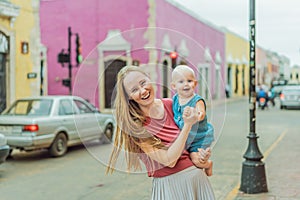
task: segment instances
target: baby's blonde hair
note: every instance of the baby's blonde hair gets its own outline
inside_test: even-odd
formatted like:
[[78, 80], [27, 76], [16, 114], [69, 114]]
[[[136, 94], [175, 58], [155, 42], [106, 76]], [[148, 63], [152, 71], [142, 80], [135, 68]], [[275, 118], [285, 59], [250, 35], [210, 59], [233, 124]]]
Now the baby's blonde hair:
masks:
[[176, 75], [178, 74], [182, 74], [182, 72], [187, 72], [192, 74], [195, 79], [195, 73], [193, 69], [186, 65], [179, 65], [175, 67], [172, 73], [172, 81], [174, 80]]

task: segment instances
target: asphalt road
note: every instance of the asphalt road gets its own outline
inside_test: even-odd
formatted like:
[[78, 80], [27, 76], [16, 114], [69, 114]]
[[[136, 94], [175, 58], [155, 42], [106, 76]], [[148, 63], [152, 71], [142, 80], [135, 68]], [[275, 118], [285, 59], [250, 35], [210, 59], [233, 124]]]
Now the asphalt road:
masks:
[[[13, 152], [13, 158], [8, 159], [4, 164], [0, 165], [0, 200], [46, 200], [50, 199], [65, 200], [118, 200], [122, 199], [131, 200], [145, 200], [149, 199], [151, 191], [151, 179], [144, 173], [126, 174], [123, 159], [118, 164], [118, 170], [112, 175], [106, 175], [105, 172], [107, 159], [111, 149], [111, 145], [101, 145], [96, 142], [86, 147], [85, 145], [70, 148], [66, 156], [59, 158], [53, 158], [48, 155], [47, 151], [29, 152]], [[209, 178], [214, 189], [217, 199], [222, 200], [226, 198], [230, 192], [240, 181], [242, 162], [244, 161], [243, 156], [246, 150], [248, 143], [247, 135], [249, 134], [249, 112], [247, 99], [213, 105], [209, 110], [209, 120], [214, 124], [216, 132], [216, 142], [213, 148], [213, 155], [211, 159], [214, 161], [213, 176]], [[281, 110], [277, 107], [262, 111], [257, 109], [256, 131], [259, 137], [258, 142], [261, 152], [264, 153], [276, 140], [282, 133], [291, 127], [299, 130], [300, 126], [297, 119], [299, 115], [300, 110]]]

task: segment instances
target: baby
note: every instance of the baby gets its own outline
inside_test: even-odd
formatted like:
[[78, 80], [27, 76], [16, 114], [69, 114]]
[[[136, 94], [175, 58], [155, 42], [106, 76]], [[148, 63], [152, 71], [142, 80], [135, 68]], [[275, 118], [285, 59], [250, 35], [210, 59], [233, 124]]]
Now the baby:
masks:
[[174, 119], [178, 127], [182, 129], [184, 122], [182, 117], [185, 106], [195, 107], [197, 110], [199, 115], [198, 119], [198, 123], [194, 124], [189, 135], [186, 143], [186, 147], [190, 154], [191, 159], [195, 166], [199, 168], [205, 169], [207, 176], [212, 176], [212, 168], [213, 164], [211, 160], [207, 160], [206, 162], [200, 161], [198, 149], [205, 149], [205, 153], [209, 154], [211, 145], [214, 140], [214, 130], [213, 126], [209, 123], [207, 121], [205, 100], [199, 95], [195, 94], [194, 90], [197, 84], [194, 71], [189, 67], [185, 65], [179, 65], [173, 70], [172, 75], [172, 81], [171, 86], [177, 93], [173, 96], [173, 105]]

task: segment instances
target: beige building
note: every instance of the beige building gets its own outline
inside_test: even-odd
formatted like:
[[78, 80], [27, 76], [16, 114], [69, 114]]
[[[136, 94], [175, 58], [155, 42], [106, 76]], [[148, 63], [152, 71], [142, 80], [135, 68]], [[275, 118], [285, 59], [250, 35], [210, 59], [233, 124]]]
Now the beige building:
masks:
[[40, 95], [41, 82], [43, 82], [41, 74], [41, 50], [39, 20], [39, 14], [38, 10], [39, 6], [39, 1], [33, 0], [21, 0], [23, 1], [15, 0], [1, 0], [0, 3], [0, 111], [1, 111], [11, 104], [16, 99], [22, 97]]

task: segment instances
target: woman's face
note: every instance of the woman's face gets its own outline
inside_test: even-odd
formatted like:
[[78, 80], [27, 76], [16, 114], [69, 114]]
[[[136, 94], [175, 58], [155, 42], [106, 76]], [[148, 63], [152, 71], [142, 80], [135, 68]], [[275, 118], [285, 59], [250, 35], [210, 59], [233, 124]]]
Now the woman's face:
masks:
[[133, 100], [141, 106], [146, 106], [150, 104], [154, 101], [154, 90], [150, 80], [147, 76], [140, 72], [136, 71], [133, 71], [128, 73], [125, 77], [123, 81], [123, 86], [124, 84], [125, 91], [129, 97], [129, 99]]

